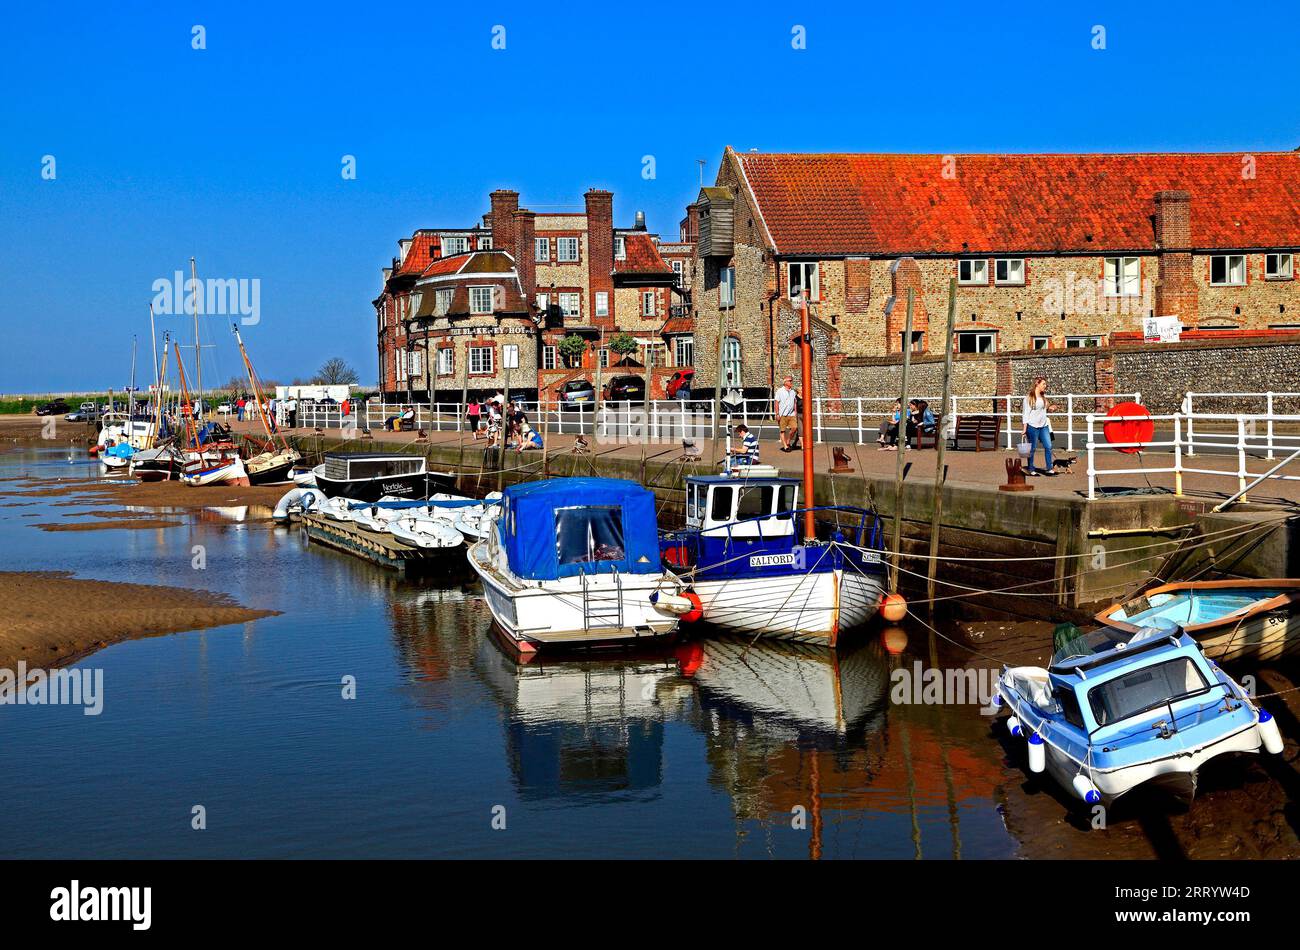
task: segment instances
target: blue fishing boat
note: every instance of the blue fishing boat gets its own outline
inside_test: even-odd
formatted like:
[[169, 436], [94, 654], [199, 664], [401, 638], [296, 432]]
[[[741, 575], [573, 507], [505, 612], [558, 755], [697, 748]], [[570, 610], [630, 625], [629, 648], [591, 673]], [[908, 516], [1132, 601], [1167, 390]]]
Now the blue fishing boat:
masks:
[[1176, 625], [1198, 641], [1209, 658], [1222, 662], [1245, 659], [1269, 661], [1300, 652], [1300, 630], [1296, 618], [1300, 610], [1300, 580], [1276, 578], [1259, 580], [1232, 580], [1174, 583], [1156, 586], [1129, 600], [1101, 611], [1095, 618], [1102, 623], [1130, 633], [1149, 625]]
[[865, 622], [876, 612], [886, 585], [880, 547], [880, 528], [875, 514], [867, 509], [843, 506], [799, 508], [800, 480], [764, 465], [740, 466], [725, 474], [686, 477], [686, 527], [665, 536], [661, 543], [666, 565], [688, 585], [687, 596], [697, 601], [701, 619], [721, 628], [743, 634], [835, 646], [841, 633]]
[[1055, 654], [1049, 668], [1019, 667], [1005, 669], [997, 685], [998, 701], [1012, 712], [1007, 722], [1011, 734], [1027, 740], [1030, 771], [1050, 774], [1066, 791], [1089, 803], [1107, 803], [1142, 784], [1160, 785], [1187, 801], [1195, 794], [1199, 767], [1211, 759], [1230, 752], [1282, 752], [1283, 744], [1276, 721], [1214, 663], [1188, 634], [1147, 627], [1132, 633], [1104, 627], [1075, 638]]

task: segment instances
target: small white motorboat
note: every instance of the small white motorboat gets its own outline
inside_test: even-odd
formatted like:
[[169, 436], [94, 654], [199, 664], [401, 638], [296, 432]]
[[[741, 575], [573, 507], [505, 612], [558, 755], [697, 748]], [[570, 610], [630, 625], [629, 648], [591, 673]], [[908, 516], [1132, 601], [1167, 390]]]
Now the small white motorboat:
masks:
[[458, 547], [464, 543], [464, 536], [448, 522], [442, 519], [425, 517], [415, 514], [403, 512], [385, 523], [384, 529], [398, 539], [414, 546], [426, 549], [434, 549]]

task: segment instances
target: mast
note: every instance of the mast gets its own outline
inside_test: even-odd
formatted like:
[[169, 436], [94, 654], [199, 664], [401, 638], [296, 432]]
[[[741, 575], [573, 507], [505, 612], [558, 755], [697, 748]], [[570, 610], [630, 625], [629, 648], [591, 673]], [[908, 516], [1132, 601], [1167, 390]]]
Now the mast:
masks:
[[162, 431], [161, 426], [163, 415], [163, 382], [167, 369], [169, 333], [165, 330], [164, 337], [163, 357], [160, 370], [156, 367], [155, 379], [154, 427], [149, 439], [149, 449], [155, 445], [158, 435]]
[[150, 321], [151, 327], [151, 352], [153, 359], [154, 368], [155, 390], [161, 399], [161, 381], [157, 347], [155, 319], [152, 301], [149, 306]]
[[194, 418], [193, 409], [184, 372], [182, 356], [179, 345], [176, 349], [176, 357], [180, 395], [179, 399], [180, 413], [184, 423], [187, 441], [190, 447], [196, 452], [202, 451], [198, 436], [198, 431]]
[[813, 456], [812, 365], [811, 338], [809, 307], [809, 299], [801, 287], [799, 299], [801, 318], [800, 350], [801, 356], [801, 385], [802, 407], [801, 431], [803, 464], [804, 514], [804, 541], [815, 539], [814, 494]]
[[199, 317], [199, 306], [200, 294], [196, 274], [196, 266], [195, 257], [191, 256], [191, 288], [193, 304], [196, 374], [196, 386], [200, 411], [203, 415], [207, 415], [203, 410], [203, 389], [201, 371], [201, 347]]
[[[269, 441], [269, 448], [274, 449], [277, 434], [270, 423], [263, 405], [262, 388], [248, 356], [237, 324], [232, 324], [232, 330], [236, 338], [240, 354], [245, 367], [250, 386], [257, 406], [258, 414]], [[287, 441], [281, 433], [278, 438], [285, 452], [290, 451]]]
[[138, 342], [137, 336], [133, 334], [132, 356], [130, 380], [128, 392], [128, 423], [127, 427], [129, 443], [132, 425], [131, 424], [134, 414], [134, 406], [136, 386], [136, 366]]

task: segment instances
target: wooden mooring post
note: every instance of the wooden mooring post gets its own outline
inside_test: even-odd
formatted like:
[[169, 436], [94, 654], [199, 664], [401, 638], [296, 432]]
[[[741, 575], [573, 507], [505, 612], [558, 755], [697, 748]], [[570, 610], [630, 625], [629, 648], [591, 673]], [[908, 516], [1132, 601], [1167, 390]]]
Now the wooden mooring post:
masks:
[[943, 504], [943, 490], [947, 472], [945, 462], [946, 439], [943, 430], [950, 412], [951, 384], [956, 313], [957, 279], [951, 278], [949, 288], [949, 295], [940, 417], [941, 421], [936, 440], [936, 469], [929, 544], [929, 559], [927, 569], [927, 609], [933, 615], [936, 593], [936, 577]]
[[903, 486], [905, 475], [905, 451], [907, 443], [908, 401], [908, 380], [909, 376], [914, 302], [914, 289], [907, 289], [905, 328], [903, 338], [903, 360], [901, 372], [901, 386], [895, 485], [893, 538], [892, 542], [893, 558], [891, 566], [890, 583], [891, 592], [897, 593], [902, 553], [901, 546], [903, 495]]

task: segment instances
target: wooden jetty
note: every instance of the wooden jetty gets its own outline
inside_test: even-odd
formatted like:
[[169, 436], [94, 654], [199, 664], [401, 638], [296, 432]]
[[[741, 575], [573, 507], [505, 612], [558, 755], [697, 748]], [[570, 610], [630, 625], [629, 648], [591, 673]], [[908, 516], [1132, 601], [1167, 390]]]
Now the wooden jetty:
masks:
[[449, 557], [464, 559], [464, 546], [432, 549], [420, 548], [406, 543], [388, 533], [372, 531], [356, 524], [336, 520], [319, 514], [308, 513], [303, 515], [301, 521], [311, 541], [363, 558], [383, 567], [412, 574], [438, 566], [445, 566]]

